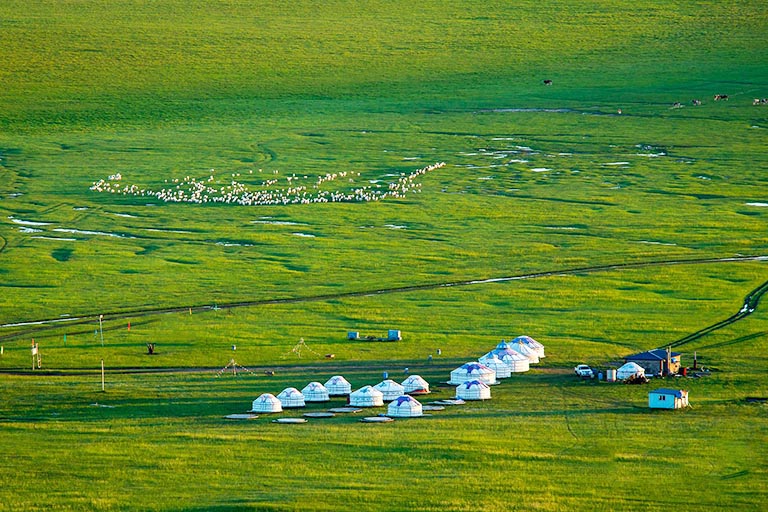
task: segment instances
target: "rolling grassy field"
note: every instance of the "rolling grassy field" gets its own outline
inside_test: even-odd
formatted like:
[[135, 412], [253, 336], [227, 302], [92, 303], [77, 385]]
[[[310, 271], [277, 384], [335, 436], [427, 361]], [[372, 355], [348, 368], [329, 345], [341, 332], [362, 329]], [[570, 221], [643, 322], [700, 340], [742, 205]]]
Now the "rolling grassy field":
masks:
[[[606, 368], [629, 353], [667, 345], [734, 315], [767, 278], [765, 259], [715, 260], [768, 254], [767, 106], [751, 102], [768, 96], [767, 12], [760, 2], [424, 2], [418, 3], [190, 1], [4, 1], [0, 7], [0, 387], [0, 510], [446, 510], [615, 509], [759, 510], [766, 499], [766, 405], [744, 399], [768, 396], [765, 377], [768, 319], [763, 302], [748, 316], [678, 347], [689, 365], [694, 351], [712, 375], [662, 384], [689, 389], [693, 408], [673, 414], [645, 409], [649, 387], [579, 382], [570, 369], [579, 362]], [[367, 426], [348, 416], [301, 425], [226, 421], [223, 415], [247, 410], [258, 395], [343, 373], [355, 387], [377, 383], [385, 370], [398, 380], [406, 366], [434, 383], [435, 398], [451, 397], [452, 388], [438, 387], [452, 368], [521, 333], [545, 343], [548, 357], [536, 368], [493, 388], [493, 400], [439, 411], [430, 418]], [[354, 193], [383, 194], [400, 181], [409, 183], [401, 195], [371, 201], [313, 202]], [[403, 331], [402, 343], [350, 342], [346, 331], [381, 336], [394, 327]], [[209, 202], [165, 201], [169, 196], [204, 184]], [[265, 196], [307, 199], [303, 204], [239, 204]], [[214, 376], [232, 357], [255, 373]], [[30, 372], [30, 340], [40, 343], [43, 369]], [[100, 392], [100, 360], [107, 366], [106, 392]], [[446, 165], [410, 178], [412, 173], [440, 161]], [[147, 356], [145, 343], [156, 343], [157, 355]], [[291, 351], [301, 337], [310, 349]], [[104, 314], [102, 344], [97, 315]]]

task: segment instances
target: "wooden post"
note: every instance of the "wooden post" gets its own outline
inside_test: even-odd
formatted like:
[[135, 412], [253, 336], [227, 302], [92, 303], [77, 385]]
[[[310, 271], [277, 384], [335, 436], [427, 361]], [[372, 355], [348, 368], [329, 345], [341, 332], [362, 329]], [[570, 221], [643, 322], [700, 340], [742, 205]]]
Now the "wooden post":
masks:
[[105, 392], [105, 380], [104, 365], [104, 361], [105, 360], [101, 359], [101, 387], [102, 392]]

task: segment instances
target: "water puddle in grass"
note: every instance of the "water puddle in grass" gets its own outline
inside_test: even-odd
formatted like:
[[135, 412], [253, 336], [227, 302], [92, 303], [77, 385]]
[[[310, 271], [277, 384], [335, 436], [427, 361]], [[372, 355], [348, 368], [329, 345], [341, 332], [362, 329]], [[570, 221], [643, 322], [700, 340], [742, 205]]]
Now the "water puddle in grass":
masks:
[[272, 225], [285, 226], [306, 225], [306, 224], [291, 221], [269, 220], [269, 218], [264, 217], [259, 220], [250, 221], [253, 224], [263, 224]]
[[19, 232], [24, 233], [38, 233], [42, 232], [42, 230], [28, 227], [20, 227], [19, 230]]
[[251, 247], [254, 245], [245, 243], [225, 242], [216, 242], [216, 245], [226, 247], [237, 247], [235, 246], [244, 247]]
[[46, 226], [52, 223], [32, 221], [19, 219], [9, 215], [8, 219], [12, 222], [16, 224], [27, 226]]
[[670, 243], [657, 241], [639, 240], [634, 242], [637, 243], [648, 244], [652, 245], [671, 246], [677, 246], [677, 244], [675, 243]]
[[624, 161], [620, 161], [622, 162], [614, 162], [604, 163], [600, 165], [607, 166], [626, 166], [630, 165], [630, 162]]
[[604, 112], [597, 110], [578, 110], [567, 108], [496, 108], [494, 109], [486, 109], [477, 111], [474, 113], [544, 113], [567, 114], [575, 114], [599, 116], [615, 116], [619, 114], [612, 112]]
[[123, 213], [117, 213], [107, 212], [110, 213], [110, 214], [118, 217], [129, 218], [137, 218], [137, 216], [129, 214]]
[[45, 240], [60, 241], [79, 241], [78, 239], [74, 238], [57, 237], [41, 236], [34, 236], [30, 238]]
[[293, 232], [295, 233], [291, 233], [295, 236], [309, 238], [315, 238], [315, 235], [311, 234], [297, 232]]
[[85, 235], [100, 236], [104, 236], [118, 238], [135, 238], [130, 236], [126, 235], [107, 232], [84, 230], [73, 229], [67, 228], [56, 228], [52, 230], [56, 232], [78, 234]]
[[545, 168], [541, 167], [543, 168], [535, 168], [529, 169], [533, 172], [541, 173], [542, 172], [547, 172], [553, 170], [550, 168]]
[[744, 204], [748, 206], [761, 207], [768, 207], [768, 203], [758, 202], [749, 202], [747, 203]]
[[386, 227], [390, 229], [407, 229], [407, 226], [405, 225], [386, 224], [385, 224], [384, 227]]
[[187, 234], [192, 234], [192, 232], [183, 230], [168, 229], [150, 228], [146, 228], [145, 231], [153, 232], [166, 233]]

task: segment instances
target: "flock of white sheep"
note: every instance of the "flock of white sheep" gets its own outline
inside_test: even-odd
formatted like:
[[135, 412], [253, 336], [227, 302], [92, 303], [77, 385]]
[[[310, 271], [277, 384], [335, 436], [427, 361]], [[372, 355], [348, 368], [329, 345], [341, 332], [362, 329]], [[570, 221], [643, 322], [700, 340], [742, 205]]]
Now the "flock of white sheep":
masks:
[[[348, 177], [349, 183], [354, 183], [353, 175], [360, 178], [360, 173], [340, 172], [321, 175], [310, 186], [299, 184], [308, 176], [298, 177], [294, 174], [285, 178], [286, 186], [281, 189], [279, 178], [273, 178], [263, 181], [259, 190], [252, 190], [246, 185], [235, 180], [241, 174], [232, 174], [230, 182], [225, 185], [218, 184], [213, 170], [207, 179], [201, 180], [188, 176], [171, 180], [172, 187], [155, 190], [122, 183], [123, 176], [118, 173], [96, 182], [90, 187], [92, 191], [142, 197], [154, 198], [164, 202], [193, 203], [217, 203], [247, 205], [276, 205], [342, 202], [363, 202], [376, 201], [388, 198], [403, 198], [407, 193], [420, 190], [421, 184], [415, 180], [428, 172], [445, 166], [445, 162], [439, 162], [408, 173], [401, 173], [396, 181], [385, 184], [381, 184], [374, 180], [363, 186], [353, 187], [348, 191], [322, 189], [321, 185]], [[276, 176], [279, 171], [272, 171]]]

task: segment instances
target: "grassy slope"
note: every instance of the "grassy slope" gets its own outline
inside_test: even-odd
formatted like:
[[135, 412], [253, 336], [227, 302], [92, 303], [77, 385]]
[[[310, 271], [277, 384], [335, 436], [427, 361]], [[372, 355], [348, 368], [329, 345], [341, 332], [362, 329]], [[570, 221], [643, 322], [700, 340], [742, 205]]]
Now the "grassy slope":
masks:
[[[313, 2], [255, 6], [248, 2], [7, 2], [0, 5], [0, 245], [0, 323], [104, 311], [308, 295], [499, 276], [604, 263], [764, 253], [766, 209], [745, 204], [765, 201], [765, 109], [750, 106], [752, 96], [768, 95], [768, 68], [753, 56], [765, 54], [766, 11], [757, 1], [722, 4], [634, 2], [484, 2], [475, 6], [450, 2], [399, 3]], [[344, 370], [355, 386], [379, 381], [381, 371], [411, 366], [434, 381], [444, 380], [451, 365], [475, 357], [501, 338], [527, 332], [549, 348], [548, 368], [567, 368], [578, 362], [605, 363], [631, 351], [655, 347], [725, 318], [740, 309], [743, 297], [765, 280], [764, 262], [654, 268], [284, 306], [136, 319], [129, 333], [122, 321], [107, 322], [103, 351], [91, 326], [37, 332], [46, 367], [127, 366], [224, 366], [236, 342], [238, 362], [256, 367], [297, 363], [289, 349], [302, 336], [318, 354], [336, 353], [332, 362], [304, 353], [316, 370], [278, 372], [277, 378], [212, 379], [211, 375], [110, 376], [108, 394], [99, 394], [96, 375], [37, 378], [3, 375], [0, 448], [7, 456], [0, 474], [0, 509], [159, 509], [271, 508], [467, 510], [482, 496], [489, 509], [629, 508], [756, 509], [765, 499], [765, 410], [742, 402], [744, 395], [766, 395], [764, 311], [685, 347], [721, 370], [708, 379], [687, 382], [695, 408], [674, 417], [643, 410], [647, 389], [582, 385], [566, 375], [539, 370], [496, 388], [491, 403], [447, 411], [426, 422], [399, 422], [371, 432], [346, 417], [287, 430], [263, 420], [247, 425], [226, 424], [220, 416], [245, 409], [257, 394], [328, 377], [333, 364], [345, 369], [365, 360], [372, 370]], [[254, 171], [315, 175], [354, 169], [366, 181], [436, 162], [449, 164], [424, 178], [423, 193], [384, 203], [279, 207], [145, 206], [146, 200], [90, 193], [90, 183], [118, 171], [138, 185], [160, 187], [166, 179]], [[2, 368], [27, 368], [29, 335], [4, 328]], [[402, 344], [369, 345], [344, 342], [346, 329], [378, 334], [394, 326], [404, 331]], [[126, 238], [78, 235], [75, 242], [38, 239], [36, 235], [66, 237], [57, 228], [120, 233]], [[6, 217], [50, 223], [26, 234]], [[422, 367], [441, 346], [445, 368]], [[694, 97], [704, 100], [702, 108], [669, 109]], [[143, 343], [157, 341], [160, 355], [143, 357]], [[267, 217], [299, 223], [290, 226], [255, 223]], [[517, 108], [572, 109], [561, 113], [503, 110]], [[728, 103], [710, 101], [718, 91], [732, 95]], [[702, 489], [693, 497], [668, 490], [673, 489]]]

